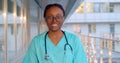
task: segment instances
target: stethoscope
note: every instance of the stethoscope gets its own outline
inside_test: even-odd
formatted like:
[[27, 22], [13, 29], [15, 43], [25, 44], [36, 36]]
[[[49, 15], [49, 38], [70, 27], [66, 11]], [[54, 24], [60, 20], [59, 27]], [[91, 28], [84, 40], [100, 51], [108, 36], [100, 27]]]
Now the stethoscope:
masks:
[[[73, 51], [72, 46], [69, 44], [66, 36], [64, 31], [62, 31], [65, 37], [66, 43], [64, 46], [64, 54], [66, 54], [66, 46], [68, 45], [70, 48], [72, 53]], [[44, 38], [45, 42], [45, 60], [49, 60], [50, 58], [47, 51], [46, 39], [48, 32], [45, 34], [45, 40]]]

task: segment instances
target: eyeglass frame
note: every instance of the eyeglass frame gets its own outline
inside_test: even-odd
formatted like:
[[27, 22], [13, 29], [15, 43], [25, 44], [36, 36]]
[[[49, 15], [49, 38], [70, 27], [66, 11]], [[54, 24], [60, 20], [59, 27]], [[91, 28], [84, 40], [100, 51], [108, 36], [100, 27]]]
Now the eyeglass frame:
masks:
[[60, 21], [65, 17], [63, 16], [55, 16], [57, 17], [51, 16], [47, 16], [44, 18], [48, 21], [52, 21], [54, 18], [56, 21]]

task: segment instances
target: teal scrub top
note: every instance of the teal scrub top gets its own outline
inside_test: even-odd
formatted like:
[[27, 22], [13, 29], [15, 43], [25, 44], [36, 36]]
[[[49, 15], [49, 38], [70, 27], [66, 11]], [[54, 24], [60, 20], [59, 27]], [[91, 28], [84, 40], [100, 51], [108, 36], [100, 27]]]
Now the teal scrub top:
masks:
[[77, 36], [71, 33], [64, 31], [67, 38], [69, 44], [72, 46], [73, 52], [71, 50], [69, 46], [67, 44], [66, 49], [66, 54], [64, 54], [64, 47], [66, 43], [66, 41], [65, 36], [63, 36], [57, 45], [55, 45], [53, 44], [48, 36], [47, 34], [46, 40], [47, 52], [49, 56], [49, 60], [45, 60], [45, 36], [46, 32], [43, 33], [33, 38], [33, 39], [27, 51], [22, 63], [88, 63], [86, 55], [86, 53], [85, 53], [81, 42]]

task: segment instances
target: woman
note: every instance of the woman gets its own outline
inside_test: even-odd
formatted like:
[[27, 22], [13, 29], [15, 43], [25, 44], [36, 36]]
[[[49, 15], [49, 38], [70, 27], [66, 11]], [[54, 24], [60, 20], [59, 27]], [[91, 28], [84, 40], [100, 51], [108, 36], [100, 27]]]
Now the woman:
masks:
[[24, 58], [23, 63], [88, 63], [85, 52], [84, 51], [83, 47], [78, 37], [75, 35], [65, 31], [62, 31], [61, 28], [64, 21], [65, 13], [64, 9], [63, 8], [60, 4], [50, 4], [46, 6], [44, 13], [44, 17], [46, 22], [49, 29], [48, 31], [41, 34], [35, 37], [32, 41]]

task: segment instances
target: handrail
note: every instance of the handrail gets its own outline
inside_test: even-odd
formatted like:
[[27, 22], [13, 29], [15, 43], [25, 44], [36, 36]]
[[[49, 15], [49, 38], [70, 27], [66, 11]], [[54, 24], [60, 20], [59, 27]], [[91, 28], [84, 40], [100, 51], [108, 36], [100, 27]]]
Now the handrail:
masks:
[[[113, 52], [116, 53], [116, 52], [113, 51], [118, 51], [120, 52], [120, 50], [116, 50], [116, 46], [113, 46], [114, 42], [116, 45], [116, 42], [118, 42], [117, 46], [119, 44], [120, 46], [119, 42], [120, 44], [120, 36], [119, 39], [114, 38], [114, 35], [113, 37], [111, 33], [109, 36], [99, 37], [95, 36], [91, 36], [89, 33], [88, 35], [78, 34], [83, 44], [87, 54], [87, 56], [89, 63], [100, 63], [98, 62], [102, 63], [106, 62], [106, 58], [107, 58], [107, 62], [110, 63], [114, 62], [115, 61], [114, 58], [113, 54], [114, 56]], [[118, 56], [117, 54], [117, 59], [120, 58]], [[104, 55], [108, 55], [108, 57], [106, 56]], [[103, 52], [108, 51], [105, 53]], [[112, 48], [115, 47], [115, 49]], [[120, 53], [117, 53], [118, 54], [119, 54], [120, 55]], [[106, 38], [107, 37], [109, 38]]]
[[98, 37], [87, 35], [80, 34], [80, 35], [88, 37], [96, 38], [100, 39], [109, 40], [120, 42], [120, 40], [113, 38], [114, 39], [110, 38], [106, 38]]

